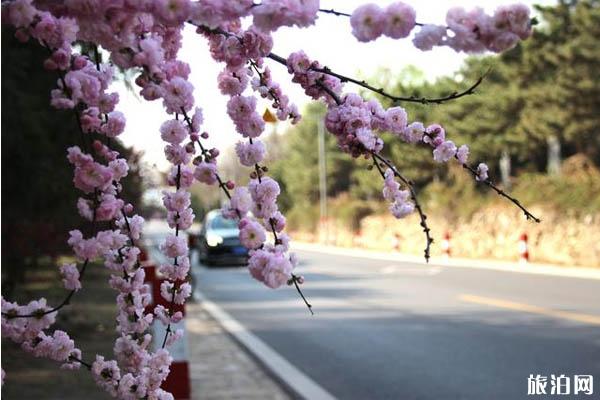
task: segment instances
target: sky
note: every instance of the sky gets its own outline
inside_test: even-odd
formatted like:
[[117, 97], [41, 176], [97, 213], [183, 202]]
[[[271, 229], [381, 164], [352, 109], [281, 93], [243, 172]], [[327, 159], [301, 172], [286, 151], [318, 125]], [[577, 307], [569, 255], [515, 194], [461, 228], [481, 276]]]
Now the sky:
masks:
[[[290, 53], [302, 49], [312, 59], [316, 59], [336, 72], [355, 77], [371, 77], [381, 68], [386, 68], [393, 72], [400, 72], [406, 65], [414, 65], [424, 73], [425, 79], [433, 80], [437, 77], [451, 74], [459, 68], [466, 56], [444, 47], [425, 52], [416, 49], [409, 38], [396, 40], [383, 37], [368, 43], [360, 43], [352, 36], [349, 18], [320, 13], [316, 24], [308, 28], [281, 28], [273, 34], [274, 43], [273, 52], [287, 58]], [[225, 66], [212, 60], [209, 53], [207, 41], [188, 26], [183, 33], [183, 43], [179, 58], [189, 63], [191, 67], [190, 83], [194, 84], [196, 104], [203, 109], [205, 123], [203, 129], [209, 133], [208, 145], [224, 150], [242, 138], [235, 130], [225, 111], [228, 97], [221, 95], [217, 87], [217, 75]], [[120, 102], [117, 108], [127, 115], [127, 126], [121, 138], [125, 144], [143, 152], [143, 161], [153, 168], [165, 170], [169, 167], [163, 152], [164, 145], [159, 135], [159, 126], [170, 117], [164, 111], [160, 101], [148, 102], [126, 88], [122, 82], [116, 81], [112, 88], [120, 93]], [[452, 6], [461, 6], [467, 9], [479, 6], [491, 14], [498, 5], [511, 3], [511, 0], [455, 0], [451, 1], [421, 0], [406, 1], [415, 8], [418, 22], [425, 23], [444, 24], [446, 10]], [[285, 67], [270, 60], [266, 60], [276, 80], [290, 99], [301, 109], [309, 100], [297, 85], [292, 83]], [[321, 0], [321, 8], [330, 8], [349, 13], [368, 0]], [[553, 1], [536, 1], [524, 0], [525, 4], [551, 3]], [[374, 1], [383, 7], [394, 1]], [[259, 102], [258, 111], [264, 110], [267, 102]], [[354, 86], [346, 83], [345, 90], [359, 90]], [[284, 130], [280, 125], [277, 130]]]

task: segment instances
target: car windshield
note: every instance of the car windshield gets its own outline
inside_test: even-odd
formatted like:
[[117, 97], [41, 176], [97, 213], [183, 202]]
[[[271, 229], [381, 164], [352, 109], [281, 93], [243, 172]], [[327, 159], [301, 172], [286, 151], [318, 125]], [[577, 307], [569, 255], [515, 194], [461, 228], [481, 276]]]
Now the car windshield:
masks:
[[237, 224], [235, 220], [231, 219], [227, 219], [225, 218], [221, 215], [217, 215], [211, 220], [209, 225], [211, 229], [237, 229]]

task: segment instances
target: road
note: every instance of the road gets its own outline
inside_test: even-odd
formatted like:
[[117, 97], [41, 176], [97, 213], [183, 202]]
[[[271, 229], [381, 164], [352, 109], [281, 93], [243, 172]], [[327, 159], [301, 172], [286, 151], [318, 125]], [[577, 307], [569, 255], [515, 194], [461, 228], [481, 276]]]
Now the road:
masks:
[[527, 379], [530, 374], [559, 375], [595, 375], [595, 396], [600, 392], [600, 281], [572, 278], [453, 267], [435, 267], [303, 251], [298, 253], [302, 261], [297, 271], [305, 276], [304, 293], [314, 307], [315, 315], [311, 316], [292, 286], [273, 291], [252, 280], [245, 268], [193, 268], [200, 292], [230, 314], [254, 334], [338, 399], [527, 399]]

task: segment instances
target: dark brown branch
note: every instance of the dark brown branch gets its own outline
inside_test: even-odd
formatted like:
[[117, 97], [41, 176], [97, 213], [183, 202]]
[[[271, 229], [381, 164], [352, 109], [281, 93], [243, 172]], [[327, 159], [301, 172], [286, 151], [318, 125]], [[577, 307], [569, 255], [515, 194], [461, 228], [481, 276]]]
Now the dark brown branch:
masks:
[[[291, 276], [293, 277], [289, 280], [294, 284], [296, 289], [308, 308], [311, 314], [314, 315], [311, 304], [307, 300], [300, 288], [298, 283], [299, 277], [292, 273]], [[282, 243], [277, 234], [274, 223], [273, 219], [269, 218], [268, 220], [270, 228], [274, 237], [274, 244], [277, 245]], [[261, 177], [262, 173], [261, 168], [262, 167], [255, 163], [254, 167], [259, 183], [261, 182]], [[253, 143], [252, 138], [249, 139], [251, 144]]]
[[300, 277], [294, 274], [292, 274], [292, 278], [290, 279], [293, 283], [297, 291], [305, 303], [311, 314], [311, 315], [315, 315], [312, 309], [312, 305], [308, 302], [300, 288], [298, 282], [300, 278]]
[[337, 11], [333, 9], [319, 9], [318, 11], [322, 13], [331, 14], [336, 16], [340, 16], [351, 17], [351, 14], [350, 14], [343, 12]]
[[[215, 176], [218, 182], [219, 186], [224, 192], [228, 199], [231, 199], [231, 195], [226, 185], [221, 178], [216, 172]], [[187, 114], [183, 108], [182, 110], [182, 114], [187, 125], [190, 130], [192, 129], [192, 123], [190, 118]], [[210, 153], [205, 149], [200, 140], [197, 141], [200, 148], [202, 155], [206, 157], [210, 157]]]
[[[460, 92], [454, 92], [446, 96], [434, 98], [411, 96], [407, 97], [403, 96], [396, 96], [388, 93], [382, 88], [377, 88], [371, 85], [364, 80], [360, 80], [337, 73], [325, 66], [320, 68], [311, 67], [312, 70], [336, 77], [342, 82], [350, 82], [376, 93], [389, 99], [396, 103], [401, 102], [414, 102], [424, 104], [439, 104], [466, 96], [475, 93], [475, 89], [481, 84], [483, 80], [489, 72], [489, 71], [477, 79], [475, 83], [465, 90]], [[270, 53], [267, 57], [283, 65], [287, 65], [286, 59], [274, 53]]]
[[92, 368], [92, 364], [85, 361], [74, 356], [71, 355], [67, 358], [69, 358], [69, 360], [77, 362], [83, 365], [89, 370], [93, 369]]
[[[537, 218], [522, 205], [519, 200], [511, 196], [504, 191], [498, 187], [488, 178], [483, 181], [478, 181], [488, 186], [494, 190], [497, 194], [507, 199], [521, 209], [525, 216], [527, 220], [532, 220], [537, 223], [541, 223], [541, 219]], [[478, 174], [476, 169], [466, 164], [461, 164], [463, 168], [470, 172], [473, 176], [473, 177], [477, 178]]]

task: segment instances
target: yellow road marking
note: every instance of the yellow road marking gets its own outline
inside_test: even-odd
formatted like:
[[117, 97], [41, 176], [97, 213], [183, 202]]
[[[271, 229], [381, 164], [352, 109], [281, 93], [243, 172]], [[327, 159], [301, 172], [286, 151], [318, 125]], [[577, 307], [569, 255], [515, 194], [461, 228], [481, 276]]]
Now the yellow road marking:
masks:
[[462, 294], [458, 297], [461, 301], [485, 305], [518, 311], [538, 314], [553, 317], [565, 319], [595, 325], [600, 325], [600, 316], [557, 310], [550, 309], [532, 305], [520, 303], [499, 299], [466, 294]]

